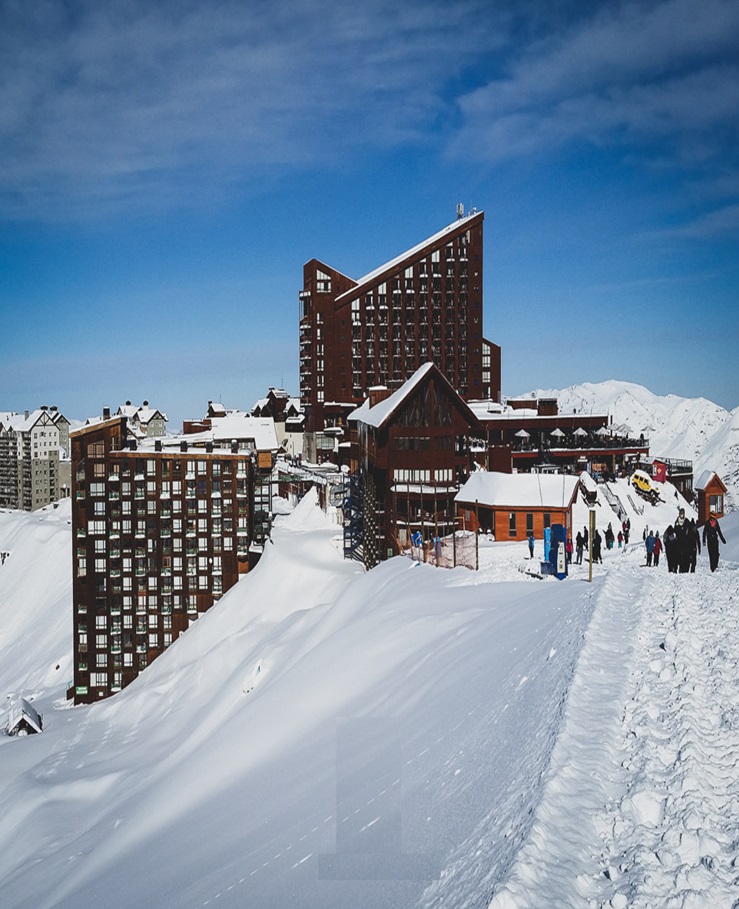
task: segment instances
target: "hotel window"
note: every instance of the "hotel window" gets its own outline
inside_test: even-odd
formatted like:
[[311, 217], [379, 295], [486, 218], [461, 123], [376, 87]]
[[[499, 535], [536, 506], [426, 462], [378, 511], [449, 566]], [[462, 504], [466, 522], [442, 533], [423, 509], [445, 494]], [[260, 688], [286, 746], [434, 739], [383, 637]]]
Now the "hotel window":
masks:
[[545, 528], [546, 528], [550, 527], [551, 521], [551, 517], [550, 513], [544, 513], [543, 518], [543, 523]]
[[527, 536], [534, 534], [534, 517], [533, 513], [526, 513], [526, 532]]
[[516, 512], [509, 512], [509, 537], [516, 537]]

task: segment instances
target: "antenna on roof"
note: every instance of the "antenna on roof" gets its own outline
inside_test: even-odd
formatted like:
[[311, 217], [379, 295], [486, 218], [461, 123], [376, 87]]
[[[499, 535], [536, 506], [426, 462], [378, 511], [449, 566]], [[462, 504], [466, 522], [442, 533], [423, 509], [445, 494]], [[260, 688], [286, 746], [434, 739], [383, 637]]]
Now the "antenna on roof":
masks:
[[464, 205], [462, 202], [458, 202], [456, 208], [456, 214], [458, 219], [462, 219], [464, 216]]

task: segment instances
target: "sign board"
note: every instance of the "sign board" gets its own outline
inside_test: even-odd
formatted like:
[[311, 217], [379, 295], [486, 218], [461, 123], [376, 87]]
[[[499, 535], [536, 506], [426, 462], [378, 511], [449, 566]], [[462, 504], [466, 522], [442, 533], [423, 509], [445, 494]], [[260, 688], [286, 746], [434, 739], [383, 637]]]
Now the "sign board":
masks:
[[343, 484], [337, 484], [329, 488], [329, 501], [332, 506], [339, 507], [343, 505], [345, 494], [345, 490]]

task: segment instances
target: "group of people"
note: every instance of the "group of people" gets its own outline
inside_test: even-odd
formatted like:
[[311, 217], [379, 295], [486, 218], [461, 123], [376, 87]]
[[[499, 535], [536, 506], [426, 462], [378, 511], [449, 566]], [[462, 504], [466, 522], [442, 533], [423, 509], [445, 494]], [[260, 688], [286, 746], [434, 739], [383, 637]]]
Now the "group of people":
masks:
[[[644, 539], [646, 551], [646, 565], [658, 567], [661, 553], [664, 549], [669, 573], [684, 573], [695, 572], [697, 556], [701, 551], [701, 535], [695, 520], [686, 518], [685, 508], [680, 508], [675, 522], [667, 528], [662, 539], [658, 531], [644, 531]], [[712, 512], [703, 527], [702, 541], [708, 550], [711, 572], [715, 571], [719, 560], [719, 541], [725, 542], [716, 514]]]

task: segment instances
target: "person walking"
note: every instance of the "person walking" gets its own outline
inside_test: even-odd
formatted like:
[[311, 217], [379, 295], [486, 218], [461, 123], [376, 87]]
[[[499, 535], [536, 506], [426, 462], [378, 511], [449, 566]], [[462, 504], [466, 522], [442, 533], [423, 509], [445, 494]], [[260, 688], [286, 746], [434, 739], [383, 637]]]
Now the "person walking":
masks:
[[605, 537], [606, 547], [609, 551], [613, 548], [614, 538], [614, 533], [612, 527], [610, 521], [605, 532]]
[[535, 538], [533, 532], [528, 535], [528, 543], [530, 555], [530, 559], [533, 559], [534, 555], [534, 550]]
[[617, 536], [618, 547], [619, 549], [622, 547], [624, 538], [623, 532], [620, 529]]
[[719, 539], [726, 545], [726, 541], [723, 535], [715, 512], [711, 512], [709, 516], [709, 520], [704, 524], [702, 537], [704, 545], [706, 545], [708, 549], [710, 568], [713, 573], [717, 569], [719, 558]]
[[565, 548], [566, 552], [566, 557], [567, 563], [569, 566], [572, 562], [573, 546], [572, 538], [568, 536], [566, 540]]
[[650, 530], [645, 540], [646, 556], [646, 564], [648, 567], [652, 567], [653, 556], [655, 545], [655, 541], [654, 532]]
[[678, 555], [676, 545], [676, 537], [674, 529], [671, 524], [665, 531], [663, 540], [668, 569], [669, 573], [677, 573], [678, 569]]
[[578, 531], [575, 542], [576, 556], [576, 564], [581, 565], [583, 556], [584, 542], [582, 534]]
[[592, 546], [592, 559], [593, 563], [598, 562], [602, 564], [602, 557], [601, 552], [602, 538], [600, 532], [596, 529], [593, 537]]
[[689, 572], [694, 573], [696, 568], [697, 556], [701, 550], [700, 534], [695, 520], [691, 520], [688, 535], [689, 567]]
[[662, 542], [659, 535], [659, 531], [656, 531], [655, 534], [654, 549], [653, 553], [654, 559], [653, 563], [654, 567], [658, 567], [660, 555], [663, 547]]
[[676, 550], [678, 567], [680, 573], [687, 573], [689, 570], [689, 541], [688, 537], [689, 529], [689, 524], [685, 514], [685, 508], [679, 508], [678, 516], [673, 526], [676, 537]]

